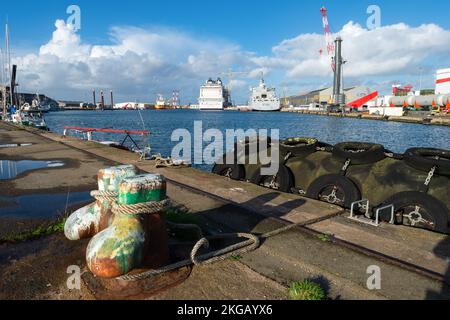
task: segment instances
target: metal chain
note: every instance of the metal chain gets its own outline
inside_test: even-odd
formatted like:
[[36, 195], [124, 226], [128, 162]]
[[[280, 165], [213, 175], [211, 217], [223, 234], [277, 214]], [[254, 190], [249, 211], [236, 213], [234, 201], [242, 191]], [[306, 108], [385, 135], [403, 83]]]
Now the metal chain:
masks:
[[347, 159], [342, 169], [343, 172], [346, 172], [351, 163], [351, 159]]
[[326, 196], [323, 196], [322, 194], [321, 198], [323, 199], [327, 202], [333, 204], [344, 202], [341, 199], [340, 200], [336, 194], [337, 190], [337, 187], [334, 187], [332, 193]]
[[421, 223], [428, 225], [428, 226], [432, 227], [434, 226], [434, 222], [429, 221], [423, 218], [422, 213], [421, 215], [420, 210], [421, 209], [419, 206], [415, 206], [415, 210], [412, 212], [408, 214], [404, 214], [403, 217], [408, 219], [410, 223], [413, 227]]
[[437, 168], [435, 165], [430, 171], [425, 181], [424, 185], [428, 187], [434, 175]]
[[285, 156], [284, 161], [286, 163], [292, 155], [292, 153], [290, 152]]

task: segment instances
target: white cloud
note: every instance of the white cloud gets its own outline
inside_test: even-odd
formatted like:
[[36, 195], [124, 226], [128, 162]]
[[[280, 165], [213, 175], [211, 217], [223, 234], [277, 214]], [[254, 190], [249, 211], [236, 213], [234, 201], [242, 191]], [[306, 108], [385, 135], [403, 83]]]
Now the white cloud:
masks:
[[[59, 20], [55, 24], [56, 29], [49, 42], [42, 46], [37, 53], [25, 55], [14, 59], [19, 67], [19, 78], [22, 90], [39, 91], [58, 98], [86, 98], [92, 89], [114, 89], [119, 99], [130, 99], [153, 100], [157, 92], [171, 94], [172, 90], [181, 90], [183, 97], [195, 102], [199, 86], [206, 78], [218, 76], [230, 69], [249, 72], [245, 76], [237, 77], [233, 83], [235, 99], [247, 100], [248, 88], [263, 71], [269, 83], [273, 86], [288, 82], [290, 91], [296, 92], [325, 85], [330, 82], [331, 73], [330, 62], [326, 54], [320, 55], [319, 50], [325, 47], [323, 34], [302, 34], [292, 39], [287, 39], [273, 46], [271, 55], [263, 56], [244, 51], [239, 45], [219, 39], [199, 39], [188, 34], [167, 28], [144, 29], [135, 27], [115, 27], [111, 29], [109, 45], [85, 44], [72, 27]], [[429, 24], [413, 27], [403, 24], [389, 25], [370, 31], [350, 21], [338, 32], [344, 39], [343, 55], [348, 62], [345, 68], [347, 83], [361, 81], [367, 83], [385, 85], [388, 79], [401, 75], [405, 78], [412, 75], [417, 76], [417, 69], [426, 62], [437, 68], [446, 66], [440, 65], [438, 59], [450, 50], [450, 32], [434, 24]]]
[[[405, 24], [398, 24], [381, 27], [373, 30], [369, 30], [349, 21], [338, 34], [343, 38], [343, 56], [348, 62], [345, 68], [345, 75], [349, 77], [361, 77], [387, 75], [393, 75], [402, 72], [408, 73], [419, 66], [425, 59], [450, 51], [450, 32], [434, 24], [428, 24], [417, 27], [411, 27]], [[315, 76], [326, 76], [331, 70], [329, 60], [325, 55], [320, 56], [319, 50], [325, 47], [324, 38], [321, 34], [305, 34], [282, 42], [273, 48], [274, 56], [279, 60], [289, 62], [292, 69], [288, 71], [288, 76], [292, 77]]]

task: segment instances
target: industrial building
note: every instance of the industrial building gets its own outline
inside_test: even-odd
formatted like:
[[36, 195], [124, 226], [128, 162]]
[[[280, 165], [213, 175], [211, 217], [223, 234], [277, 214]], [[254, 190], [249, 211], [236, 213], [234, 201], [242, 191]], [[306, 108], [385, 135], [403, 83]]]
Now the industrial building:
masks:
[[389, 107], [412, 108], [419, 109], [433, 107], [445, 107], [446, 109], [450, 109], [450, 69], [442, 69], [436, 71], [436, 84], [434, 93], [425, 95], [422, 91], [410, 92], [406, 95], [400, 96], [393, 95], [389, 96], [381, 97], [370, 102], [370, 107]]
[[[288, 97], [287, 99], [291, 106], [298, 108], [299, 107], [307, 108], [311, 107], [315, 108], [320, 107], [325, 107], [333, 102], [333, 87], [325, 88], [324, 89], [316, 90], [303, 94], [296, 96]], [[354, 103], [357, 108], [363, 107], [369, 101], [377, 97], [378, 93], [372, 90], [366, 86], [357, 86], [344, 89], [345, 99], [348, 105], [353, 106]]]

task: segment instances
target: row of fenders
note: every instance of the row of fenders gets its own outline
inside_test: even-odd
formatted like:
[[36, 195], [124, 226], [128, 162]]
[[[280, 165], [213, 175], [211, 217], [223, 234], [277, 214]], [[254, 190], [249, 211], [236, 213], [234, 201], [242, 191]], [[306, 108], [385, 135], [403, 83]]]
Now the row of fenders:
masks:
[[[354, 202], [364, 199], [370, 200], [370, 213], [374, 219], [376, 209], [393, 204], [395, 213], [394, 223], [450, 234], [450, 151], [428, 148], [415, 148], [407, 150], [404, 154], [395, 154], [378, 144], [351, 142], [342, 143], [332, 146], [310, 138], [292, 138], [280, 142], [280, 165], [277, 176], [261, 176], [261, 165], [248, 164], [251, 138], [246, 141], [245, 153], [239, 154], [236, 149], [233, 153], [234, 163], [228, 164], [216, 164], [213, 169], [214, 173], [237, 180], [242, 180], [284, 192], [300, 194], [307, 197], [331, 203], [349, 209]], [[381, 214], [381, 221], [391, 221], [391, 210], [383, 210]], [[269, 139], [261, 145], [267, 145], [269, 154], [274, 145]]]

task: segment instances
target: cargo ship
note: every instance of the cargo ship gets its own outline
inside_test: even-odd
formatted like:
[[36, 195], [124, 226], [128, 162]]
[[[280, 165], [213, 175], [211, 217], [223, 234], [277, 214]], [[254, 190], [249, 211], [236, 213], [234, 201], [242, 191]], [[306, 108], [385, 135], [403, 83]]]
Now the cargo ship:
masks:
[[155, 108], [157, 110], [172, 109], [170, 108], [172, 107], [167, 104], [165, 99], [163, 95], [162, 94], [158, 94], [158, 97], [156, 101]]

